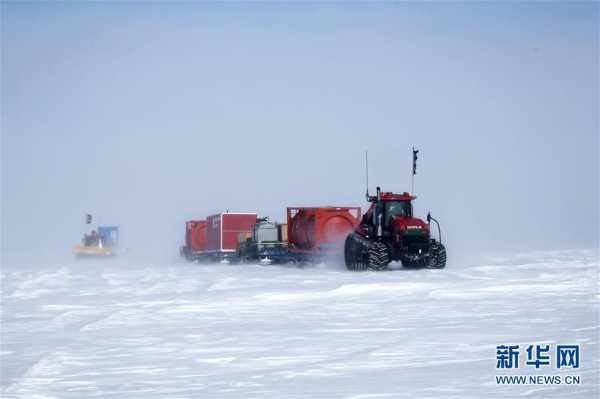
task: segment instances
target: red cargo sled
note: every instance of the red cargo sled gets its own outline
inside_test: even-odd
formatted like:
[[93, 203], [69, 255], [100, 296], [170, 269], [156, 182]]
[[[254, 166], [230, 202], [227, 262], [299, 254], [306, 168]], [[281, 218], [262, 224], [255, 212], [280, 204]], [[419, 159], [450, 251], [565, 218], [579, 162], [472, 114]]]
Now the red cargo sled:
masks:
[[218, 261], [226, 259], [236, 261], [238, 260], [238, 245], [239, 237], [251, 233], [253, 225], [257, 222], [257, 213], [221, 213], [209, 216], [204, 220], [194, 220], [186, 222], [186, 243], [181, 249], [181, 255], [191, 261]]
[[222, 213], [213, 215], [207, 217], [206, 238], [206, 252], [209, 257], [216, 260], [233, 258], [237, 257], [238, 241], [241, 234], [251, 234], [253, 225], [257, 222], [257, 213]]
[[[200, 220], [186, 222], [186, 244], [181, 250], [181, 254], [191, 261], [211, 261], [228, 260], [233, 262], [244, 261], [256, 262], [268, 259], [277, 263], [298, 262], [318, 262], [324, 257], [342, 255], [345, 237], [360, 223], [361, 207], [289, 207], [287, 211], [287, 241], [284, 233], [276, 240], [261, 241], [260, 226], [273, 225], [267, 222], [257, 223], [257, 213], [222, 213], [208, 216], [206, 221]], [[243, 248], [257, 248], [252, 252], [244, 251]], [[243, 239], [244, 247], [240, 249], [240, 239]], [[267, 251], [266, 249], [276, 247], [277, 251]]]

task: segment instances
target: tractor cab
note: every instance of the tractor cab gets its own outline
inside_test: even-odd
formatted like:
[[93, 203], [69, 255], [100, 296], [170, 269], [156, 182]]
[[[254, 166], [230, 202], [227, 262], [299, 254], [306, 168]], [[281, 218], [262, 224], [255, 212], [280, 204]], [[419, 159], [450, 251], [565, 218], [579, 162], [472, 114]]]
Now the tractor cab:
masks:
[[377, 196], [366, 196], [371, 205], [363, 217], [361, 222], [361, 226], [365, 235], [384, 237], [389, 237], [408, 234], [413, 235], [429, 235], [429, 225], [422, 220], [413, 217], [412, 200], [417, 198], [407, 192], [400, 194], [378, 191]]

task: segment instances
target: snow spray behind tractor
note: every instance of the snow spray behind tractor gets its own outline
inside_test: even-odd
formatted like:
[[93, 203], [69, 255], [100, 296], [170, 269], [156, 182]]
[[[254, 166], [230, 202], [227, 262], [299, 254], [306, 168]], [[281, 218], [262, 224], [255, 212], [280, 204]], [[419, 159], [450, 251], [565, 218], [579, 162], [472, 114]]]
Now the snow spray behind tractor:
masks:
[[[374, 270], [385, 270], [391, 261], [401, 261], [404, 267], [424, 267], [440, 269], [446, 266], [446, 250], [441, 241], [441, 230], [437, 221], [428, 213], [427, 222], [413, 216], [412, 201], [417, 198], [407, 192], [400, 194], [389, 192], [383, 192], [377, 187], [375, 196], [370, 196], [368, 192], [368, 157], [367, 160], [367, 185], [366, 200], [372, 204], [361, 220], [360, 224], [346, 238], [344, 248], [344, 255], [346, 267], [350, 270], [356, 271], [369, 269]], [[433, 238], [431, 232], [431, 221], [437, 225], [438, 239]], [[416, 173], [416, 163], [418, 150], [413, 149], [413, 177]]]

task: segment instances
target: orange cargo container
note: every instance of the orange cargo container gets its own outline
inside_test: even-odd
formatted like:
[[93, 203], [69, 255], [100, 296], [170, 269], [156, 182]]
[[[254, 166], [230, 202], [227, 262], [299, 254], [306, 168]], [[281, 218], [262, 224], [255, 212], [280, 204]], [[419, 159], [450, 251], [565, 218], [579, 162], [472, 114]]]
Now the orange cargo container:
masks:
[[206, 246], [206, 220], [193, 220], [186, 222], [186, 246], [193, 252], [200, 252], [205, 250]]
[[185, 243], [180, 249], [180, 254], [189, 260], [193, 259], [204, 252], [206, 248], [206, 220], [191, 220], [186, 222]]
[[315, 253], [319, 252], [324, 253], [334, 253], [342, 251], [345, 238], [359, 223], [361, 216], [361, 207], [289, 207], [287, 210], [287, 221], [288, 239], [291, 249], [298, 251]]

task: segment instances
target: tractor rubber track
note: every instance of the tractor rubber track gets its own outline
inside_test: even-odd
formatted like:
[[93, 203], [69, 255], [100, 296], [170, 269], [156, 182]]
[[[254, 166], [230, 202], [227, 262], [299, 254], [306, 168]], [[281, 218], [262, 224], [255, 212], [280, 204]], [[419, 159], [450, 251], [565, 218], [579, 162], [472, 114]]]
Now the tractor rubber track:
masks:
[[431, 254], [430, 259], [429, 268], [436, 269], [441, 269], [445, 268], [447, 255], [446, 254], [446, 250], [443, 244], [436, 241], [432, 241], [430, 248], [430, 252]]
[[384, 243], [379, 242], [375, 242], [369, 241], [370, 245], [368, 249], [369, 258], [369, 268], [373, 270], [384, 270], [390, 262], [390, 258], [389, 251], [387, 247]]
[[351, 233], [347, 238], [345, 244], [345, 262], [348, 270], [356, 271], [360, 271], [369, 269], [378, 271], [386, 269], [391, 260], [388, 248], [384, 243], [369, 240], [355, 233]]

